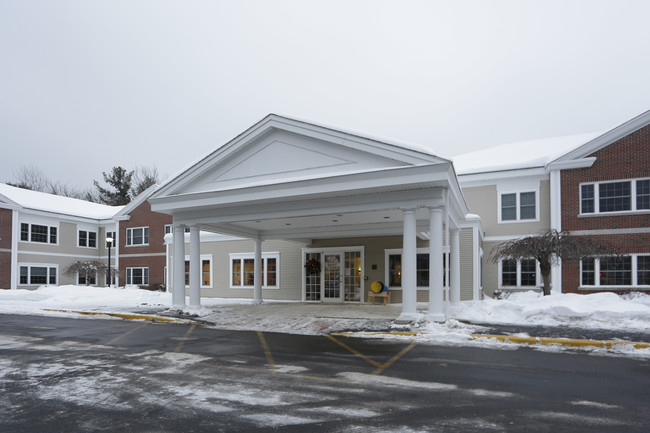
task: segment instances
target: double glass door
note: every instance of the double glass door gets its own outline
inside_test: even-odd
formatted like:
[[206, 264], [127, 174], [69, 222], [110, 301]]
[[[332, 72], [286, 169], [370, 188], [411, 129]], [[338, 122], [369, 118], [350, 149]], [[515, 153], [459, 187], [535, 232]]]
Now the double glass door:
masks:
[[340, 302], [361, 302], [362, 265], [361, 251], [337, 251], [333, 252], [305, 253], [306, 262], [318, 265], [311, 266], [306, 274], [305, 286], [306, 300], [311, 301]]

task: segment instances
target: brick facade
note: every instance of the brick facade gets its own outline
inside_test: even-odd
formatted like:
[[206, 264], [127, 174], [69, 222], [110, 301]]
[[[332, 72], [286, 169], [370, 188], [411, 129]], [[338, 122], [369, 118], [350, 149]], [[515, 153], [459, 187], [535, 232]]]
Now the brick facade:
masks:
[[[119, 227], [119, 238], [120, 242], [119, 249], [120, 254], [119, 267], [119, 284], [123, 286], [126, 282], [126, 267], [144, 267], [149, 268], [149, 285], [164, 284], [164, 268], [166, 264], [166, 248], [164, 244], [164, 226], [172, 223], [172, 216], [151, 211], [151, 207], [148, 201], [144, 201], [129, 214], [130, 219], [126, 221], [121, 221]], [[126, 246], [127, 239], [126, 234], [127, 228], [149, 227], [149, 244], [144, 246]]]
[[[638, 233], [632, 234], [616, 233], [616, 230], [634, 229], [646, 229], [650, 227], [650, 212], [580, 215], [580, 184], [586, 182], [597, 182], [650, 177], [650, 124], [591, 154], [596, 160], [592, 167], [580, 169], [565, 170], [561, 172], [562, 197], [561, 214], [563, 231], [587, 231], [598, 230], [600, 235], [605, 230], [612, 230], [611, 234], [604, 236], [595, 236], [595, 238], [605, 240], [614, 245], [623, 254], [650, 253], [650, 233]], [[564, 263], [562, 273], [563, 291], [577, 293], [580, 282], [579, 263]]]
[[6, 209], [0, 209], [0, 289], [10, 289], [11, 279], [11, 257], [12, 235], [12, 210]]

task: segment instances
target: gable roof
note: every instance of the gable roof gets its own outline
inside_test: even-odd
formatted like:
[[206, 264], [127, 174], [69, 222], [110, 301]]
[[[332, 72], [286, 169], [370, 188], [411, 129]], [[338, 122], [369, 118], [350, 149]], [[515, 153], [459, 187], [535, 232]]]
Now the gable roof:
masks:
[[100, 220], [111, 219], [123, 206], [109, 206], [73, 198], [60, 196], [11, 186], [0, 182], [0, 201], [16, 207], [65, 215]]
[[[153, 198], [163, 195], [172, 195], [185, 192], [198, 192], [195, 185], [194, 190], [188, 186], [202, 176], [214, 176], [203, 181], [212, 188], [225, 189], [231, 184], [240, 187], [250, 181], [273, 183], [281, 178], [286, 181], [303, 180], [311, 178], [317, 178], [326, 171], [330, 171], [336, 166], [339, 173], [352, 174], [371, 170], [371, 164], [396, 167], [445, 163], [450, 161], [434, 155], [428, 148], [383, 138], [374, 138], [355, 132], [275, 114], [270, 114], [225, 144], [206, 155], [163, 183], [153, 195]], [[325, 143], [338, 148], [339, 154], [325, 153], [309, 143], [302, 145], [279, 138], [273, 141], [264, 142], [255, 150], [256, 154], [238, 157], [246, 148], [272, 134], [283, 134], [298, 136], [313, 143]], [[361, 164], [350, 154], [363, 155], [369, 164]], [[279, 155], [290, 155], [284, 161]], [[215, 167], [221, 170], [214, 174]], [[225, 161], [229, 161], [229, 165], [225, 166]]]

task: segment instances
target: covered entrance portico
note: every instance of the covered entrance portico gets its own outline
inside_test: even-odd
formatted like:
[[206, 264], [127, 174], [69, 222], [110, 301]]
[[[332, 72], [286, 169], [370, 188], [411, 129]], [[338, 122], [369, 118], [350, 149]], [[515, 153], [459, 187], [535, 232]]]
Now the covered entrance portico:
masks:
[[[402, 235], [403, 247], [401, 268], [402, 320], [416, 319], [416, 272], [417, 238], [428, 239], [430, 249], [429, 290], [429, 311], [432, 320], [444, 320], [443, 297], [443, 280], [451, 282], [451, 300], [460, 299], [459, 229], [467, 210], [450, 161], [435, 156], [427, 149], [364, 137], [335, 129], [275, 115], [270, 115], [161, 186], [151, 197], [152, 210], [172, 214], [174, 219], [172, 292], [174, 307], [185, 306], [185, 228], [189, 226], [190, 305], [200, 305], [200, 230], [251, 239], [254, 253], [253, 302], [262, 303], [262, 243], [267, 240], [292, 240], [308, 246], [313, 239], [336, 239]], [[310, 250], [304, 249], [304, 260], [317, 259], [319, 270], [303, 268], [303, 301], [363, 302], [365, 290], [364, 249], [351, 247]], [[452, 275], [443, 279], [443, 240], [448, 238]]]

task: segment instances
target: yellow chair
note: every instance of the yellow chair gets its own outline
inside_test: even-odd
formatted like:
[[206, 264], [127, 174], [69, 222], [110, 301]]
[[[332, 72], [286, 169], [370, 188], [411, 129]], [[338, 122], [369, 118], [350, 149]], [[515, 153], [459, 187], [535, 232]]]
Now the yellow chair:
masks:
[[372, 289], [368, 291], [368, 304], [374, 304], [377, 298], [382, 299], [385, 306], [391, 302], [391, 295], [389, 290], [381, 281], [376, 281], [371, 284], [370, 289]]

